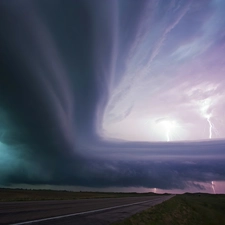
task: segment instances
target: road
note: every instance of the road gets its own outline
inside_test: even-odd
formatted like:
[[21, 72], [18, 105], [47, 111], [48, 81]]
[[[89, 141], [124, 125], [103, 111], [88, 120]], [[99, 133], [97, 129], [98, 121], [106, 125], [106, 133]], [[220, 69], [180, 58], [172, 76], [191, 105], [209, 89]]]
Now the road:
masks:
[[71, 200], [36, 201], [28, 202], [4, 202], [0, 203], [0, 224], [15, 224], [19, 225], [26, 224], [39, 224], [43, 225], [50, 224], [60, 224], [67, 225], [71, 224], [88, 225], [88, 224], [95, 225], [106, 225], [116, 221], [121, 220], [130, 216], [136, 213], [167, 200], [174, 196], [170, 195], [171, 196], [162, 196], [140, 197], [111, 198], [101, 199], [93, 199]]

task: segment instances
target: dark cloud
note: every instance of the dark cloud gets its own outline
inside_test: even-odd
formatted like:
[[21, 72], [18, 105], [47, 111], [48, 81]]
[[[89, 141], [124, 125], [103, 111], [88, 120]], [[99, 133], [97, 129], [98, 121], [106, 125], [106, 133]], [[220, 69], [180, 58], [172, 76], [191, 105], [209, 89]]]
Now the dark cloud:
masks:
[[[179, 42], [174, 41], [173, 47], [201, 34], [199, 30], [210, 16], [212, 12], [209, 1], [202, 10], [198, 4], [193, 5], [193, 13], [187, 13], [188, 6], [184, 5], [181, 11], [175, 5], [158, 1], [112, 1], [96, 0], [68, 1], [56, 0], [52, 1], [2, 0], [0, 4], [0, 56], [1, 60], [0, 71], [0, 185], [21, 184], [34, 184], [67, 185], [94, 187], [155, 187], [165, 189], [184, 188], [195, 181], [203, 182], [225, 179], [224, 154], [224, 141], [188, 143], [164, 143], [130, 142], [114, 140], [109, 138], [99, 137], [99, 132], [107, 104], [110, 99], [110, 88], [118, 86], [123, 79], [122, 75], [126, 68], [127, 59], [132, 56], [132, 52], [142, 40], [147, 40], [148, 36], [142, 35], [141, 31], [149, 29], [145, 21], [148, 10], [152, 10], [157, 7], [154, 19], [160, 19], [162, 14], [165, 14], [162, 24], [158, 23], [164, 29], [157, 31], [157, 26], [152, 30], [161, 35], [153, 36], [152, 40], [158, 40], [158, 45], [151, 47], [150, 54], [147, 48], [143, 49], [146, 61], [157, 56], [171, 30], [175, 28], [175, 35], [178, 35]], [[124, 100], [135, 78], [116, 94], [108, 113], [115, 109], [118, 101]], [[131, 114], [135, 103], [131, 103], [119, 113], [112, 114], [112, 120], [122, 120]], [[166, 21], [175, 10], [175, 16], [170, 22]], [[176, 23], [183, 17], [187, 18], [176, 27]], [[165, 119], [161, 117], [157, 122]], [[190, 23], [185, 21], [192, 19]], [[197, 16], [199, 21], [194, 20]]]

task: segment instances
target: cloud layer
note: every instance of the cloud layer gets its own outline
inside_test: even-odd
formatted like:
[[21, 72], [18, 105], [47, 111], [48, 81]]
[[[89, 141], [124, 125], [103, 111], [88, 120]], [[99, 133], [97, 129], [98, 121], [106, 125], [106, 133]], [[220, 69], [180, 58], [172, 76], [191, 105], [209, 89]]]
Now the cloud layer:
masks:
[[77, 1], [13, 1], [2, 0], [0, 4], [0, 50], [1, 63], [0, 70], [0, 159], [1, 185], [26, 184], [70, 185], [92, 187], [142, 187], [168, 189], [181, 189], [202, 182], [221, 181], [225, 180], [224, 154], [225, 148], [225, 122], [223, 116], [225, 107], [224, 54], [225, 21], [223, 15], [225, 3], [217, 0], [197, 1], [182, 1], [176, 0], [167, 2], [158, 0], [122, 1], [87, 0]]

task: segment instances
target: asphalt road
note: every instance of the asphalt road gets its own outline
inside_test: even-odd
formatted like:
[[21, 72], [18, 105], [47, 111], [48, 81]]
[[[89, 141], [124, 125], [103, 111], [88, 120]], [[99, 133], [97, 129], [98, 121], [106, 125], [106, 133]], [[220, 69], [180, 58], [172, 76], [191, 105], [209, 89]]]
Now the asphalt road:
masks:
[[106, 225], [116, 221], [121, 220], [134, 214], [138, 212], [160, 203], [172, 197], [173, 196], [162, 196], [140, 197], [113, 198], [97, 199], [69, 200], [40, 201], [26, 202], [5, 202], [0, 203], [0, 224], [39, 224], [43, 225], [48, 224], [60, 224], [67, 225], [71, 224], [88, 225], [88, 224], [95, 225]]

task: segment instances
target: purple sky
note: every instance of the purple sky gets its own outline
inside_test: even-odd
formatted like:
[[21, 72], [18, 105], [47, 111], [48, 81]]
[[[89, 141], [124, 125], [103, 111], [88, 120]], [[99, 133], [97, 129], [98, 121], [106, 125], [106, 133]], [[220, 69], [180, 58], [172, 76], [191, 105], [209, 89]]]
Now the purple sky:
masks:
[[[148, 1], [145, 9], [140, 16], [135, 35], [130, 45], [127, 56], [123, 59], [123, 69], [120, 68], [120, 62], [113, 64], [113, 71], [108, 82], [109, 97], [105, 108], [99, 134], [106, 138], [114, 138], [132, 141], [186, 141], [225, 138], [225, 123], [224, 119], [225, 103], [225, 83], [224, 79], [225, 65], [224, 37], [225, 37], [223, 13], [224, 5], [223, 1], [186, 1], [182, 2], [172, 1], [161, 11], [163, 4], [158, 1]], [[116, 58], [123, 50], [120, 45], [121, 39], [118, 27], [114, 32], [118, 43], [115, 47], [112, 58]], [[121, 20], [115, 22], [114, 27], [120, 26]]]
[[202, 191], [212, 193], [214, 187], [220, 193], [225, 193], [225, 121], [224, 117], [225, 105], [225, 16], [225, 0], [78, 0], [74, 1], [54, 0], [0, 0], [0, 50], [0, 58], [3, 59], [0, 68], [0, 186], [13, 187], [47, 187], [78, 190], [123, 190], [151, 191], [166, 192]]

